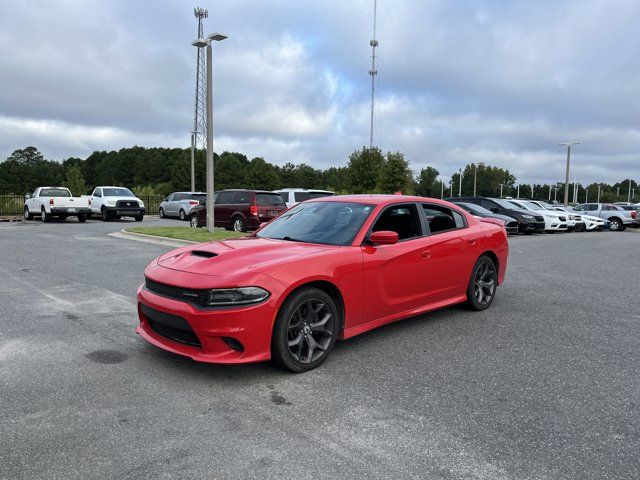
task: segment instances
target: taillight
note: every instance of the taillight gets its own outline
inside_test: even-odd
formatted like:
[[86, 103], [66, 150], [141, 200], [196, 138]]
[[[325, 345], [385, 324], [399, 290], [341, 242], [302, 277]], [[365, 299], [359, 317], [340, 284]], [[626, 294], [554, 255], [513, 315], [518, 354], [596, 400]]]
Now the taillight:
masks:
[[54, 205], [54, 199], [52, 198], [50, 198], [49, 203], [50, 205]]
[[189, 203], [189, 205], [194, 206], [199, 205], [199, 201], [194, 200], [190, 200]]
[[92, 201], [90, 197], [88, 200], [88, 204], [91, 205]]
[[637, 217], [637, 212], [635, 211], [631, 211], [631, 215], [632, 219], [636, 219]]
[[250, 214], [254, 216], [257, 216], [258, 214], [258, 209], [257, 205], [253, 204], [250, 207]]

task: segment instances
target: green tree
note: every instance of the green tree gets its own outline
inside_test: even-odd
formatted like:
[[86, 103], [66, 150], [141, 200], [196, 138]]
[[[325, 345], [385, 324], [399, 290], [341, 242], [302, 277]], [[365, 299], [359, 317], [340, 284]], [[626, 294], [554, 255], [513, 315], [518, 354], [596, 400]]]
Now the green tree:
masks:
[[362, 149], [354, 152], [350, 155], [348, 163], [348, 188], [353, 193], [375, 193], [377, 186], [380, 169], [385, 161], [382, 153], [378, 147], [363, 147]]
[[73, 164], [66, 168], [66, 178], [63, 184], [66, 187], [71, 191], [74, 196], [80, 196], [87, 193], [87, 188], [84, 177], [82, 175], [80, 168]]
[[245, 178], [245, 188], [265, 190], [273, 190], [277, 188], [280, 182], [275, 166], [258, 157], [251, 160]]
[[417, 195], [429, 197], [439, 197], [441, 192], [440, 185], [436, 180], [439, 174], [438, 170], [430, 166], [422, 169], [416, 179], [415, 184], [415, 191]]
[[388, 152], [384, 161], [379, 170], [377, 186], [378, 193], [394, 193], [399, 191], [406, 194], [409, 193], [412, 186], [412, 173], [410, 169], [409, 164], [402, 153], [398, 152]]

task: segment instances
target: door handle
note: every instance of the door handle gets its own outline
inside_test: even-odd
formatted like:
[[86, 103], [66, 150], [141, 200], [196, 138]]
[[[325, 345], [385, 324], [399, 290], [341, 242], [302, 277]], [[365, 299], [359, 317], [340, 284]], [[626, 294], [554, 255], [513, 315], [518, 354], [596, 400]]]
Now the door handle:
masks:
[[475, 245], [477, 240], [474, 238], [472, 239], [467, 239], [467, 241], [471, 246]]
[[427, 259], [431, 258], [432, 254], [432, 251], [428, 250], [427, 251], [423, 251], [421, 252], [421, 256], [423, 259]]

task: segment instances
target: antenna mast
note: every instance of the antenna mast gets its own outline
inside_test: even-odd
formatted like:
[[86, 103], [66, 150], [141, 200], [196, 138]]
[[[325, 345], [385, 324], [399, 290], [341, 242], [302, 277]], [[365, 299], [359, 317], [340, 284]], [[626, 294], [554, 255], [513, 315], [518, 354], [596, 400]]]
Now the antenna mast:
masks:
[[[197, 47], [195, 102], [193, 130], [194, 142], [195, 148], [206, 148], [206, 61], [204, 47]], [[194, 9], [194, 15], [197, 19], [198, 24], [197, 39], [203, 38], [203, 19], [208, 18], [208, 11], [199, 7]]]
[[371, 107], [370, 130], [370, 147], [374, 146], [373, 145], [373, 138], [374, 116], [374, 109], [375, 87], [375, 77], [377, 76], [377, 72], [375, 64], [376, 56], [376, 49], [378, 45], [378, 41], [376, 39], [376, 24], [377, 4], [377, 0], [374, 0], [373, 23], [373, 38], [370, 42], [370, 46], [372, 47], [372, 60], [371, 69], [368, 71], [371, 76]]

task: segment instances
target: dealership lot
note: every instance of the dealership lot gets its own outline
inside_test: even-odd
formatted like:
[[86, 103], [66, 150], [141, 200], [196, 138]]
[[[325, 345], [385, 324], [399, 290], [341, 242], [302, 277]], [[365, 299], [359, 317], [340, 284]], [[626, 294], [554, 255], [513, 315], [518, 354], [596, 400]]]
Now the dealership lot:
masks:
[[[155, 348], [135, 336], [136, 315], [135, 288], [141, 283], [144, 265], [168, 248], [106, 236], [135, 221], [0, 224], [0, 478], [155, 478], [165, 476], [200, 478], [294, 477], [467, 478], [639, 478], [640, 437], [640, 361], [639, 234], [633, 231], [511, 237], [511, 252], [507, 278], [490, 310], [478, 313], [455, 307], [391, 325], [340, 344], [322, 367], [298, 376], [268, 364], [224, 367], [198, 364]], [[148, 219], [148, 225], [176, 225], [176, 221]]]

